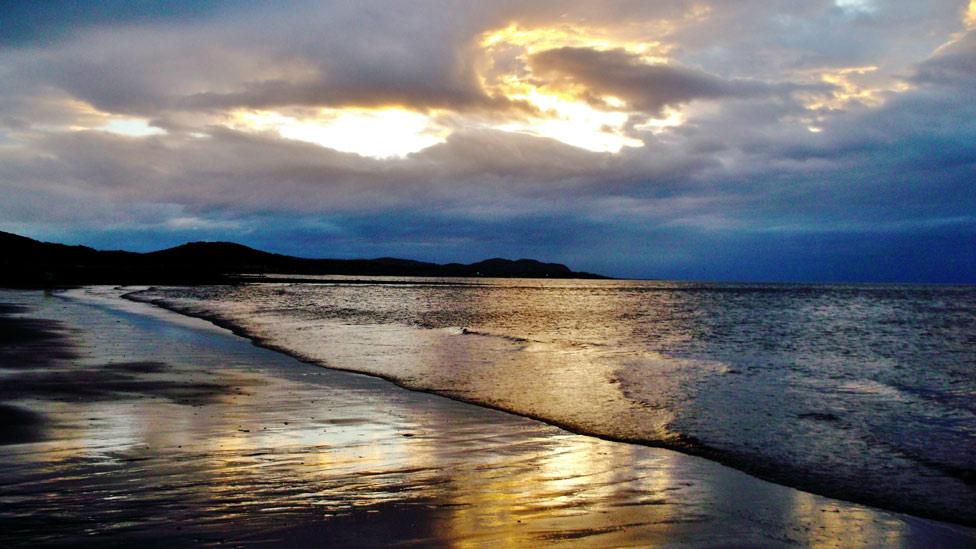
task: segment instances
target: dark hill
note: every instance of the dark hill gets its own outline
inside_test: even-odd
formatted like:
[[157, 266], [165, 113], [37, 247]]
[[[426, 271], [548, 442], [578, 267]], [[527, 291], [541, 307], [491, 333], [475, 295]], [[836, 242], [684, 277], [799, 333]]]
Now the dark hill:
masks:
[[496, 258], [470, 264], [451, 263], [446, 265], [394, 258], [385, 258], [365, 260], [307, 259], [265, 252], [230, 242], [194, 242], [150, 253], [140, 253], [121, 251], [101, 251], [86, 247], [42, 242], [13, 234], [0, 232], [0, 286], [40, 286], [86, 284], [180, 284], [225, 283], [237, 280], [234, 274], [255, 273], [374, 276], [478, 277], [575, 278], [605, 278], [598, 275], [574, 272], [564, 265], [527, 259], [511, 260]]
[[571, 278], [574, 273], [565, 265], [552, 263], [544, 263], [530, 259], [521, 259], [514, 261], [501, 258], [494, 258], [471, 264], [465, 267], [475, 270], [480, 276], [499, 277], [511, 276], [511, 272], [519, 272], [519, 277], [534, 278], [544, 278], [548, 277]]

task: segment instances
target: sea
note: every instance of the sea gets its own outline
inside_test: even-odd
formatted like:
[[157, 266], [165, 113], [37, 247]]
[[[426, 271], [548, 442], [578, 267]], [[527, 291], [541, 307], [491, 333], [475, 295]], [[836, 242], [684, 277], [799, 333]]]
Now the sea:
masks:
[[134, 292], [127, 297], [214, 321], [266, 347], [279, 350], [316, 365], [382, 377], [409, 389], [429, 392], [545, 421], [575, 432], [616, 441], [656, 446], [704, 457], [765, 479], [823, 495], [964, 524], [976, 524], [976, 286], [744, 284], [609, 280], [464, 279], [307, 277], [227, 286], [161, 287]]

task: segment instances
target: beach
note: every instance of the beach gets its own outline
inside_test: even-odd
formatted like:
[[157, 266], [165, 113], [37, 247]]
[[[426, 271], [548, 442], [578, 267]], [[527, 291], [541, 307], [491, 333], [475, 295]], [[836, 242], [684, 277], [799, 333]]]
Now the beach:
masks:
[[336, 546], [406, 545], [411, 546], [815, 546], [968, 547], [976, 544], [976, 531], [963, 526], [884, 511], [771, 483], [713, 462], [677, 452], [578, 435], [538, 421], [425, 393], [406, 390], [380, 378], [318, 367], [261, 347], [208, 322], [118, 298], [122, 293], [98, 289], [65, 292], [0, 290], [0, 374], [4, 379], [0, 393], [0, 542], [4, 545], [211, 545], [254, 546], [316, 544]]

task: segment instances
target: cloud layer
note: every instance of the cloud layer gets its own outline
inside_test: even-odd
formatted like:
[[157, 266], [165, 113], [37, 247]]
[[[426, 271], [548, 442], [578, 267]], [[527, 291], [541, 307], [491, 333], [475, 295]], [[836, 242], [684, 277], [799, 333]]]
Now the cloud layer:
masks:
[[[315, 256], [401, 255], [442, 261], [523, 255], [570, 262], [574, 267], [625, 276], [728, 279], [976, 281], [976, 52], [967, 1], [881, 2], [856, 8], [849, 3], [751, 0], [744, 2], [580, 2], [388, 3], [209, 4], [87, 13], [18, 10], [0, 58], [0, 228], [39, 237], [111, 247], [155, 248], [188, 239], [234, 239], [276, 250]], [[424, 139], [399, 154], [376, 157], [324, 147], [347, 134], [350, 145], [395, 138], [382, 125], [402, 114], [420, 122], [399, 141]], [[357, 120], [373, 120], [369, 133], [358, 135]]]

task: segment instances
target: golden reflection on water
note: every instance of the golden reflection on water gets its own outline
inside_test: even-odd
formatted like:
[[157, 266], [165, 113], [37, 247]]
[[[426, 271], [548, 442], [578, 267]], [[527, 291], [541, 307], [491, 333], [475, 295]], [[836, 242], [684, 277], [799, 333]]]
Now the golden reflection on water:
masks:
[[[501, 414], [490, 416], [490, 422], [458, 404], [443, 402], [441, 406], [378, 408], [358, 395], [332, 395], [332, 412], [304, 408], [315, 389], [271, 379], [243, 399], [190, 406], [152, 399], [106, 403], [60, 403], [52, 414], [61, 420], [56, 440], [21, 458], [41, 464], [64, 480], [84, 478], [89, 489], [58, 497], [75, 497], [92, 491], [104, 499], [139, 499], [140, 491], [162, 482], [185, 504], [194, 505], [212, 521], [233, 521], [259, 513], [301, 513], [320, 508], [320, 521], [355, 508], [415, 500], [428, 502], [439, 543], [457, 547], [493, 546], [516, 547], [568, 540], [584, 546], [664, 544], [674, 536], [688, 535], [680, 523], [698, 508], [715, 508], [710, 486], [686, 487], [701, 480], [687, 474], [689, 458], [675, 453], [603, 441], [575, 435]], [[822, 498], [774, 486], [774, 492], [793, 493], [792, 520], [815, 529], [803, 543], [819, 547], [845, 546], [900, 545], [897, 521], [871, 529], [878, 517], [870, 510], [838, 503], [839, 513], [825, 512]], [[78, 458], [94, 460], [96, 468], [119, 467], [120, 482], [103, 488]], [[698, 523], [707, 538], [714, 527]]]
[[860, 506], [824, 505], [823, 499], [802, 491], [794, 491], [791, 512], [796, 518], [807, 517], [810, 522], [809, 527], [803, 530], [803, 544], [809, 547], [820, 549], [843, 547], [847, 548], [890, 547], [899, 547], [905, 545], [903, 538], [903, 522], [893, 520], [874, 510]]
[[[188, 406], [152, 398], [104, 402], [60, 404], [55, 414], [59, 422], [56, 441], [23, 458], [31, 462], [43, 461], [62, 478], [73, 478], [88, 465], [121, 467], [122, 474], [135, 476], [110, 487], [102, 497], [120, 500], [137, 497], [143, 483], [172, 483], [180, 501], [196, 503], [217, 520], [235, 520], [255, 512], [294, 512], [315, 507], [327, 516], [359, 507], [408, 500], [429, 501], [438, 511], [432, 514], [439, 537], [453, 546], [521, 546], [544, 539], [556, 540], [562, 533], [598, 540], [629, 525], [667, 517], [668, 507], [655, 505], [651, 516], [639, 504], [649, 494], [663, 494], [672, 481], [665, 460], [645, 449], [573, 435], [529, 421], [497, 413], [489, 423], [464, 406], [444, 401], [430, 409], [417, 407], [378, 408], [356, 396], [350, 399], [331, 394], [331, 411], [304, 408], [316, 388], [269, 378], [266, 383], [251, 386], [245, 398], [219, 399], [201, 406]], [[94, 481], [91, 490], [103, 492]], [[659, 524], [657, 535], [668, 529]]]
[[[260, 535], [269, 540], [288, 528], [327, 524], [362, 511], [376, 513], [378, 524], [398, 522], [401, 513], [412, 509], [413, 533], [421, 543], [458, 547], [490, 546], [519, 547], [568, 542], [576, 546], [650, 546], [673, 543], [708, 545], [736, 540], [748, 544], [767, 544], [772, 540], [822, 547], [839, 546], [903, 545], [906, 523], [884, 513], [766, 483], [706, 461], [673, 452], [580, 436], [530, 420], [396, 388], [380, 380], [317, 369], [240, 342], [204, 353], [228, 336], [210, 333], [202, 339], [167, 343], [173, 380], [194, 376], [218, 388], [204, 400], [189, 402], [139, 393], [120, 394], [106, 401], [44, 402], [43, 411], [51, 419], [50, 442], [0, 447], [0, 455], [11, 468], [1, 474], [6, 493], [17, 493], [18, 506], [0, 506], [0, 511], [24, 518], [43, 513], [93, 518], [93, 532], [109, 533], [124, 528], [147, 529], [174, 524], [231, 536]], [[133, 331], [108, 350], [90, 342], [91, 363], [133, 360], [160, 332], [151, 326], [145, 332]], [[553, 398], [559, 394], [575, 394], [564, 386], [546, 387], [554, 378], [528, 388], [532, 398]], [[87, 311], [85, 318], [96, 329], [115, 329], [116, 318]], [[520, 365], [536, 371], [553, 370], [546, 357]], [[441, 360], [449, 360], [459, 348], [448, 344], [437, 349]], [[612, 394], [604, 402], [577, 404], [607, 407], [612, 420]], [[526, 352], [527, 361], [552, 354]]]

